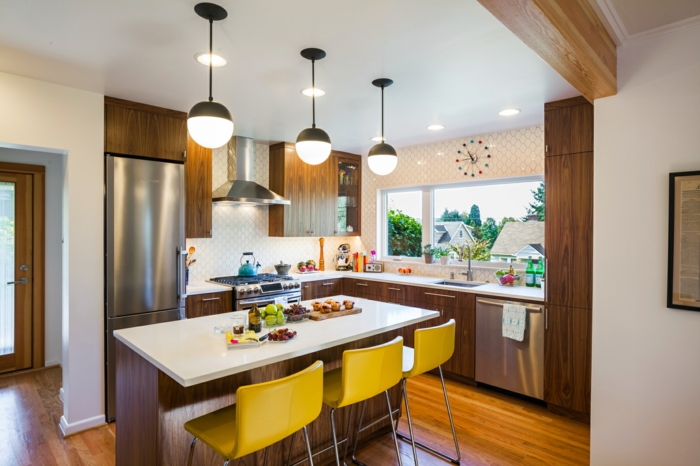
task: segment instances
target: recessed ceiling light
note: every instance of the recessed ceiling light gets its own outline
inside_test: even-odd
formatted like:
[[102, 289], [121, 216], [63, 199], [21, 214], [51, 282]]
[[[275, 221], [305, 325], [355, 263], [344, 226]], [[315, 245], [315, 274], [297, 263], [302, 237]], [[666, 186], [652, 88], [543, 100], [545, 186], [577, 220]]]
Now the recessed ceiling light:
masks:
[[[195, 55], [195, 59], [202, 65], [209, 66], [210, 53], [206, 52], [202, 52]], [[213, 59], [212, 66], [215, 67], [219, 67], [223, 66], [227, 63], [224, 58], [215, 54], [212, 54]]]
[[505, 109], [499, 112], [499, 115], [504, 116], [512, 116], [516, 115], [520, 113], [520, 109], [510, 108], [506, 109]]
[[322, 90], [318, 88], [305, 88], [307, 89], [302, 89], [300, 92], [304, 95], [310, 97], [315, 93], [315, 97], [319, 97], [325, 95], [325, 91]]
[[378, 142], [383, 142], [384, 140], [385, 139], [381, 136], [376, 136], [371, 138], [371, 141]]
[[426, 126], [428, 130], [435, 131], [444, 129], [444, 125], [437, 124], [433, 124], [433, 125]]

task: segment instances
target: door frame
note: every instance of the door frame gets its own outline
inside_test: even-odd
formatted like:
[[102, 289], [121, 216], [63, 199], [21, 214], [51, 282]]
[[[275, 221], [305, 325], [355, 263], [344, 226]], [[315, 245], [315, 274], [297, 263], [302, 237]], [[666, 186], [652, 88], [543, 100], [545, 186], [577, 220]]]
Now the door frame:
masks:
[[33, 185], [33, 204], [32, 208], [33, 226], [33, 238], [32, 242], [33, 254], [32, 326], [32, 368], [40, 368], [45, 366], [45, 166], [0, 162], [0, 172], [28, 174], [32, 176]]

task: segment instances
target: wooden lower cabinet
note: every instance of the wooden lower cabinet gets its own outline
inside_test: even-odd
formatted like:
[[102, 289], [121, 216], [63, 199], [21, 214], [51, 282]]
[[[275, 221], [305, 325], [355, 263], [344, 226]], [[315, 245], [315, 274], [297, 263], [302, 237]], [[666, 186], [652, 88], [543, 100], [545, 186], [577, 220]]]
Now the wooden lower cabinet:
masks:
[[186, 298], [186, 315], [187, 319], [232, 312], [233, 291], [227, 291], [225, 292], [212, 293], [195, 295], [191, 295]]
[[591, 336], [592, 314], [591, 310], [548, 305], [546, 311], [544, 392], [546, 402], [564, 408], [589, 415], [590, 411], [591, 376]]
[[363, 279], [347, 278], [342, 278], [342, 290], [343, 294], [354, 297], [379, 301], [383, 301], [383, 290], [385, 283]]
[[330, 296], [338, 295], [342, 294], [342, 284], [341, 279], [326, 279], [324, 280], [319, 280], [315, 281], [303, 282], [301, 287], [302, 293], [302, 300], [318, 299]]
[[448, 321], [453, 318], [456, 324], [455, 333], [455, 349], [453, 357], [442, 366], [444, 371], [449, 372], [473, 379], [475, 375], [475, 307], [469, 308], [445, 308], [443, 314], [443, 323]]

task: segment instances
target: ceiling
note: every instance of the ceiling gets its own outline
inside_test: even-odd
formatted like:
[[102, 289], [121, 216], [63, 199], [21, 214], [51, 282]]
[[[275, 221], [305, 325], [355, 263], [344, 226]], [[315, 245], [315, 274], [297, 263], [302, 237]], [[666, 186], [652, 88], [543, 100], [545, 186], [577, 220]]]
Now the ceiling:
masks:
[[[386, 92], [386, 141], [400, 147], [543, 123], [543, 103], [579, 94], [572, 87], [475, 0], [400, 1], [344, 0], [221, 0], [230, 17], [214, 26], [214, 50], [229, 62], [225, 67], [214, 69], [214, 98], [232, 110], [237, 135], [252, 137], [261, 142], [294, 141], [301, 130], [311, 124], [311, 100], [299, 92], [311, 83], [310, 63], [298, 54], [305, 47], [320, 47], [328, 54], [316, 67], [317, 86], [327, 92], [316, 103], [317, 125], [329, 132], [335, 149], [365, 154], [374, 143], [369, 138], [380, 133], [380, 92], [370, 81], [383, 76], [396, 81]], [[196, 0], [133, 0], [111, 1], [77, 0], [3, 0], [0, 11], [0, 70], [99, 92], [112, 96], [184, 111], [207, 96], [207, 68], [195, 62], [194, 55], [208, 48], [208, 23], [193, 12]], [[516, 117], [500, 117], [497, 112], [508, 107], [523, 109]], [[426, 125], [441, 123], [447, 128], [437, 132], [427, 131]]]
[[700, 0], [589, 0], [600, 16], [607, 20], [608, 30], [617, 37], [618, 43], [622, 44], [650, 37], [695, 24], [700, 24]]

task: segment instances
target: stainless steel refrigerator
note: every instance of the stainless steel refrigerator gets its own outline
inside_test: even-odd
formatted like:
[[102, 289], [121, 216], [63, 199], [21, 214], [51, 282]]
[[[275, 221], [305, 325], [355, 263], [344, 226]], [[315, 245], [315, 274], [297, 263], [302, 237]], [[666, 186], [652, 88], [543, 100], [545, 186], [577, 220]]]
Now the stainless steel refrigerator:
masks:
[[108, 422], [115, 419], [116, 353], [115, 330], [177, 320], [184, 317], [185, 291], [184, 174], [184, 164], [130, 158], [105, 154], [105, 343], [106, 409]]

